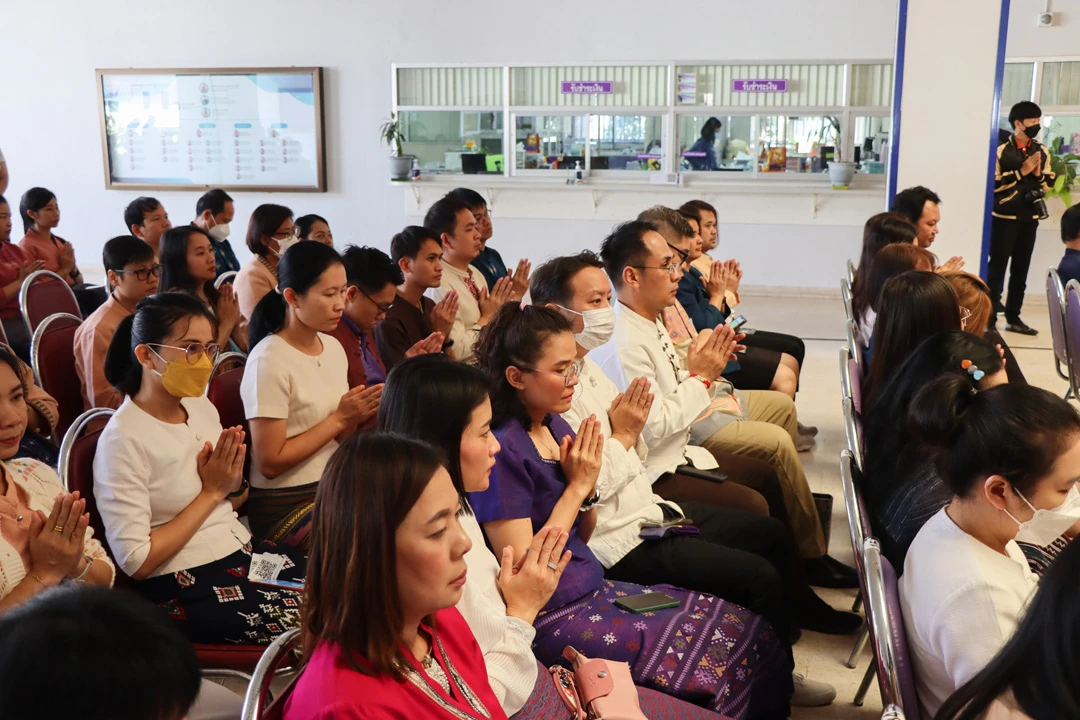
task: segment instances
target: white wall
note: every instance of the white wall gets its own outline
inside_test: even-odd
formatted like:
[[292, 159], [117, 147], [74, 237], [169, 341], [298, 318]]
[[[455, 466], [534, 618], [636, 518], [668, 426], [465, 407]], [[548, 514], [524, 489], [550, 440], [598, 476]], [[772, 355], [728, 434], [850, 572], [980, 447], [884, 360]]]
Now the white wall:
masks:
[[[316, 212], [329, 218], [338, 242], [387, 246], [391, 235], [406, 222], [402, 189], [390, 186], [377, 128], [390, 110], [390, 62], [572, 62], [576, 61], [880, 59], [892, 55], [896, 0], [772, 0], [765, 15], [748, 13], [746, 3], [727, 0], [675, 7], [638, 0], [554, 0], [535, 6], [515, 6], [505, 0], [409, 0], [399, 3], [322, 0], [305, 4], [280, 0], [222, 0], [211, 9], [185, 10], [175, 4], [72, 0], [4, 4], [0, 64], [7, 71], [7, 91], [0, 105], [0, 141], [13, 178], [7, 195], [16, 202], [25, 188], [41, 184], [57, 193], [63, 216], [58, 233], [75, 243], [81, 266], [97, 266], [103, 241], [123, 231], [122, 208], [139, 193], [104, 190], [94, 68], [324, 65], [325, 69], [329, 192], [324, 194], [280, 194], [272, 198], [300, 213]], [[556, 232], [580, 246], [596, 246], [611, 223], [497, 219], [495, 244], [509, 261], [523, 255], [542, 260], [544, 240]], [[763, 225], [721, 227], [733, 248], [766, 262], [791, 235], [791, 227]], [[191, 220], [198, 192], [157, 192], [175, 222]], [[249, 212], [268, 195], [236, 192], [237, 208], [233, 244], [238, 246]], [[858, 228], [845, 227], [830, 236], [839, 259], [857, 252]], [[843, 263], [816, 276], [808, 274], [805, 285], [833, 287]], [[813, 247], [787, 244], [783, 254], [797, 263], [815, 257]], [[747, 279], [755, 284], [773, 284], [769, 276]]]
[[[1072, 56], [1080, 55], [1080, 45], [1078, 41], [1080, 25], [1080, 0], [1027, 0], [1011, 0], [1009, 22], [1009, 34], [1007, 44], [1007, 54], [1008, 58], [1033, 57]], [[1048, 4], [1057, 17], [1055, 26], [1048, 28], [1038, 27], [1036, 20]]]

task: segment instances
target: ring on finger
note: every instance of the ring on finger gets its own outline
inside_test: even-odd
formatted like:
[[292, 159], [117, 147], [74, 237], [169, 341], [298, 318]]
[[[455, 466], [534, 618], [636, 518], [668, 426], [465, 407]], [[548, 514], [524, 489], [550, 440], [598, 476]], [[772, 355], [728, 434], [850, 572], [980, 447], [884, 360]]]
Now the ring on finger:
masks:
[[553, 562], [549, 562], [548, 561], [547, 566], [554, 571], [558, 571], [558, 565]]
[[61, 533], [63, 532], [64, 528], [61, 524], [55, 524], [53, 530], [54, 532]]

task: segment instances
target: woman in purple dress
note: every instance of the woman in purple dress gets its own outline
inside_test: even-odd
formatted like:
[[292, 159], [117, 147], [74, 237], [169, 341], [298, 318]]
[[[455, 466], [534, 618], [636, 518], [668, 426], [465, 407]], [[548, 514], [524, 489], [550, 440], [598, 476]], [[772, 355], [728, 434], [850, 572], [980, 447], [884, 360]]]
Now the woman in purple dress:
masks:
[[[492, 395], [494, 433], [501, 446], [488, 490], [470, 494], [470, 502], [492, 549], [512, 548], [518, 563], [539, 529], [552, 526], [571, 528], [565, 548], [573, 553], [556, 590], [535, 620], [534, 653], [543, 664], [559, 663], [564, 646], [570, 645], [587, 655], [628, 662], [636, 684], [653, 688], [736, 718], [787, 718], [792, 690], [791, 658], [768, 623], [748, 610], [713, 596], [663, 585], [651, 587], [605, 580], [602, 566], [586, 545], [595, 524], [594, 494], [601, 461], [603, 440], [594, 417], [585, 420], [576, 434], [558, 415], [570, 408], [577, 377], [576, 344], [568, 321], [556, 312], [541, 307], [506, 304], [480, 334], [476, 348], [477, 364], [496, 382]], [[666, 593], [677, 601], [677, 607], [638, 614], [628, 613], [613, 604], [619, 599], [656, 590]]]

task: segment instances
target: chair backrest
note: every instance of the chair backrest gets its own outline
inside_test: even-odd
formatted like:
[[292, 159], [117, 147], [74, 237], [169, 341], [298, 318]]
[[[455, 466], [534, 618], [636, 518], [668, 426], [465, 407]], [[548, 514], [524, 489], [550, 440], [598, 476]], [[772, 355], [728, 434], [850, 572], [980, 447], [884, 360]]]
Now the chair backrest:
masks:
[[232, 369], [212, 375], [206, 390], [206, 396], [217, 409], [219, 414], [222, 426], [227, 428], [239, 425], [246, 425], [246, 416], [240, 390], [244, 369], [243, 365]]
[[853, 401], [849, 398], [842, 401], [844, 417], [847, 446], [848, 450], [852, 453], [857, 464], [860, 469], [864, 467], [863, 456], [863, 446], [861, 428], [857, 420], [856, 413]]
[[844, 307], [845, 317], [849, 322], [854, 318], [851, 289], [850, 286], [846, 279], [841, 279], [841, 295]]
[[906, 716], [902, 709], [894, 705], [889, 705], [884, 707], [881, 720], [905, 720]]
[[1070, 386], [1075, 397], [1078, 388], [1080, 388], [1080, 282], [1074, 279], [1067, 283], [1065, 291], [1065, 336], [1070, 364], [1068, 369]]
[[82, 322], [80, 317], [65, 313], [56, 313], [43, 320], [33, 333], [31, 341], [31, 356], [35, 379], [38, 385], [57, 401], [59, 415], [55, 438], [59, 441], [83, 409], [82, 389], [75, 365], [74, 334]]
[[238, 271], [226, 271], [228, 272], [221, 273], [215, 280], [214, 284], [215, 288], [220, 288], [223, 284], [235, 282], [234, 281]]
[[10, 346], [10, 344], [8, 341], [6, 331], [2, 323], [0, 323], [0, 342]]
[[242, 352], [224, 352], [219, 355], [215, 361], [207, 389], [209, 389], [209, 385], [218, 375], [237, 368], [243, 368], [246, 364], [247, 354]]
[[855, 321], [849, 317], [845, 325], [847, 345], [852, 354], [852, 357], [858, 365], [862, 365], [863, 359], [863, 355], [862, 351], [863, 345], [857, 340], [857, 327]]
[[862, 413], [862, 395], [863, 369], [861, 363], [855, 358], [862, 353], [857, 351], [848, 362], [851, 386], [851, 397], [856, 413]]
[[852, 397], [852, 381], [850, 365], [851, 357], [851, 352], [847, 346], [842, 346], [839, 353], [840, 371], [842, 398], [847, 399]]
[[242, 720], [275, 720], [281, 717], [281, 709], [295, 681], [284, 691], [264, 711], [264, 704], [276, 671], [283, 661], [292, 655], [292, 651], [299, 647], [301, 639], [300, 630], [294, 629], [285, 632], [277, 637], [266, 649], [255, 668], [246, 692], [241, 716]]
[[1058, 272], [1053, 268], [1048, 268], [1046, 283], [1047, 298], [1052, 341], [1055, 358], [1059, 374], [1068, 369], [1069, 365], [1069, 354], [1066, 339], [1065, 316], [1065, 301], [1064, 292]]
[[864, 543], [864, 560], [867, 582], [866, 608], [877, 667], [877, 672], [883, 705], [887, 707], [893, 705], [898, 706], [907, 717], [918, 718], [920, 713], [913, 669], [899, 599], [896, 573], [888, 559], [882, 556], [878, 540], [869, 537]]
[[94, 495], [93, 472], [93, 463], [98, 441], [104, 424], [100, 422], [112, 416], [116, 411], [109, 408], [93, 408], [78, 416], [64, 435], [59, 454], [59, 476], [66, 490], [70, 492], [79, 491], [82, 498], [86, 500], [86, 509], [90, 516], [90, 522], [96, 537], [106, 545], [103, 523], [97, 510]]
[[856, 269], [852, 260], [849, 258], [846, 262], [846, 278], [849, 289], [853, 286], [855, 278]]
[[840, 455], [840, 461], [842, 488], [848, 523], [849, 534], [861, 587], [865, 590], [865, 581], [863, 565], [863, 554], [862, 550], [867, 536], [863, 509], [856, 483], [856, 477], [857, 469], [854, 457], [850, 450], [844, 449]]
[[19, 302], [28, 335], [32, 335], [40, 323], [50, 316], [59, 313], [67, 313], [82, 319], [82, 314], [75, 296], [70, 286], [58, 274], [45, 270], [39, 270], [27, 276], [20, 287]]

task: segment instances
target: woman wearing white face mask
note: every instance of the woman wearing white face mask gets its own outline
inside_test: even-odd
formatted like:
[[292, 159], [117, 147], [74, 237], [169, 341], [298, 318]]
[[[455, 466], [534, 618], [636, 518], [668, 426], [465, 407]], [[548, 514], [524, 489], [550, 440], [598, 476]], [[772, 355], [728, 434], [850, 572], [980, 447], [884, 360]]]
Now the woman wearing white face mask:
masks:
[[954, 375], [938, 379], [921, 390], [912, 401], [908, 421], [920, 442], [937, 449], [939, 474], [954, 494], [952, 502], [926, 523], [909, 548], [900, 582], [900, 599], [914, 663], [923, 717], [932, 717], [945, 699], [984, 667], [1011, 637], [1037, 581], [1016, 541], [1048, 545], [1080, 519], [1080, 509], [1075, 484], [1080, 475], [1080, 417], [1071, 405], [1043, 389], [1012, 383], [977, 392], [971, 381], [981, 371], [970, 365], [968, 378]]
[[264, 204], [256, 208], [250, 219], [245, 243], [255, 256], [240, 269], [233, 283], [242, 318], [249, 322], [259, 301], [278, 284], [277, 267], [280, 259], [287, 249], [299, 241], [297, 229], [293, 222], [293, 213], [289, 208], [274, 204]]

